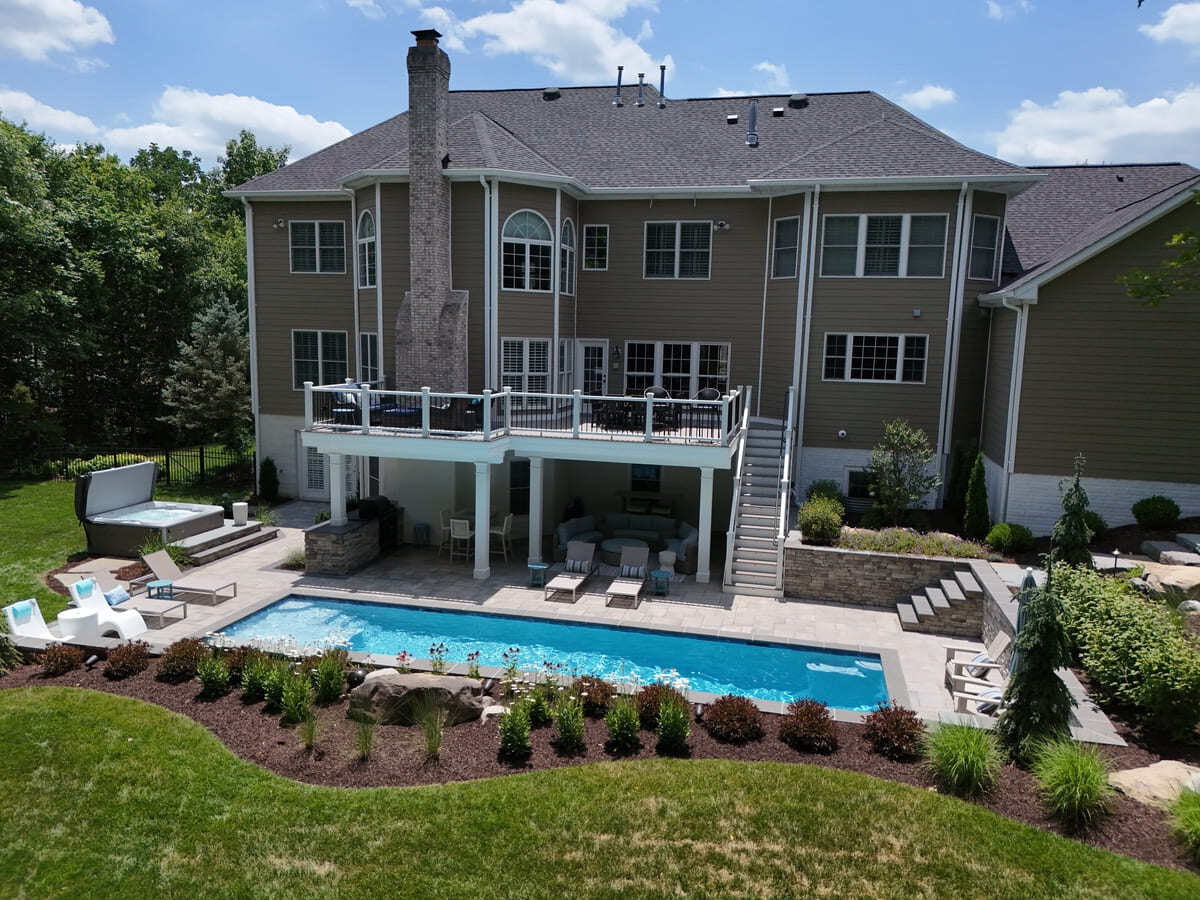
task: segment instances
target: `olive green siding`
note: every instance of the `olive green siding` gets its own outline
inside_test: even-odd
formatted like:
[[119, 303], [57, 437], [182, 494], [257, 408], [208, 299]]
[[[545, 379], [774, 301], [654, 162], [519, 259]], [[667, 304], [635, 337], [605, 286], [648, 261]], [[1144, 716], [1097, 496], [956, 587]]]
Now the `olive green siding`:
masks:
[[[292, 388], [292, 329], [342, 330], [348, 334], [349, 364], [353, 366], [354, 324], [350, 213], [350, 204], [347, 200], [292, 202], [253, 202], [254, 278], [260, 413], [303, 416], [303, 393]], [[289, 220], [340, 220], [345, 223], [346, 247], [346, 270], [344, 274], [290, 274]], [[282, 220], [283, 226], [276, 229], [275, 220]]]
[[[376, 320], [377, 308], [377, 294], [376, 287], [358, 288], [359, 318], [360, 332], [373, 332], [377, 330]], [[378, 229], [378, 218], [375, 206], [375, 187], [373, 184], [355, 191], [356, 202], [354, 232], [348, 241], [354, 254], [351, 266], [357, 258], [357, 237], [358, 219], [364, 210], [369, 210], [376, 219], [376, 225]], [[380, 267], [379, 258], [379, 244], [377, 238], [376, 253], [376, 276], [378, 280]], [[390, 360], [384, 359], [385, 372], [391, 368]], [[357, 366], [357, 345], [354, 352], [355, 362]]]
[[1005, 449], [1010, 387], [1011, 383], [1017, 313], [1003, 308], [997, 308], [990, 311], [990, 332], [986, 382], [983, 395], [983, 422], [981, 447], [986, 455], [998, 464], [1003, 465], [1005, 461]]
[[[788, 387], [792, 384], [794, 359], [796, 350], [796, 317], [803, 280], [801, 276], [772, 278], [770, 268], [763, 268], [768, 274], [762, 369], [762, 380], [757, 389], [760, 403], [755, 403], [756, 409], [763, 414], [783, 418], [787, 415], [785, 405]], [[775, 198], [771, 212], [767, 241], [771, 241], [772, 255], [774, 247], [774, 222], [780, 219], [795, 217], [800, 219], [803, 227], [804, 195], [791, 195]], [[802, 248], [807, 237], [801, 232], [800, 242]], [[801, 252], [798, 246], [797, 267]]]
[[477, 182], [459, 182], [452, 185], [451, 205], [452, 209], [451, 231], [452, 251], [451, 257], [452, 275], [452, 289], [468, 291], [468, 390], [478, 392], [485, 386], [483, 329], [485, 301], [484, 285], [485, 281], [483, 235], [484, 200], [483, 187]]
[[[955, 222], [959, 190], [868, 193], [834, 192], [821, 194], [818, 224], [817, 275], [814, 281], [811, 336], [807, 364], [808, 377], [804, 434], [805, 445], [850, 449], [871, 449], [881, 437], [883, 421], [900, 417], [925, 430], [933, 442], [938, 432], [941, 387]], [[942, 278], [865, 278], [820, 276], [822, 229], [825, 215], [850, 213], [944, 213], [947, 217], [947, 236]], [[825, 334], [845, 332], [928, 335], [925, 384], [839, 382], [822, 380]], [[844, 440], [837, 437], [840, 430], [848, 432]]]
[[1154, 266], [1173, 253], [1163, 247], [1173, 234], [1200, 225], [1196, 205], [1189, 203], [1085, 263], [1039, 288], [1038, 302], [1029, 314], [1014, 472], [1056, 475], [1070, 472], [1074, 455], [1082, 451], [1087, 458], [1087, 476], [1188, 483], [1200, 483], [1197, 449], [1200, 445], [1200, 392], [1197, 388], [1197, 337], [1200, 333], [1200, 293], [1174, 297], [1154, 309], [1129, 298], [1115, 279], [1133, 268]]

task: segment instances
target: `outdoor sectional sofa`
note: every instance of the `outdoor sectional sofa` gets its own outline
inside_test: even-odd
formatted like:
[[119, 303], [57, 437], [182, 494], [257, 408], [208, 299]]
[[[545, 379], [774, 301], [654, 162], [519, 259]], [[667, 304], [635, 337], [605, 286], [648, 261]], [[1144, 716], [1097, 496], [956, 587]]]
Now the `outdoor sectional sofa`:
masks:
[[554, 548], [555, 560], [564, 560], [568, 543], [572, 541], [586, 541], [598, 544], [608, 538], [635, 538], [646, 541], [652, 551], [668, 550], [676, 554], [675, 571], [681, 574], [692, 574], [696, 573], [699, 532], [695, 526], [682, 520], [656, 515], [612, 512], [600, 515], [582, 516], [562, 522], [555, 530]]

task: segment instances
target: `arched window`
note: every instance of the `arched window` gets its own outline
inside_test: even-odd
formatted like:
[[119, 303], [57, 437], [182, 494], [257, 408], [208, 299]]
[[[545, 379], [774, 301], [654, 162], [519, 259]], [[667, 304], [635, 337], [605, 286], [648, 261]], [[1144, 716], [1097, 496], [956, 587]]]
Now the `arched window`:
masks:
[[570, 218], [563, 220], [560, 238], [560, 289], [563, 294], [571, 295], [575, 294], [576, 247], [575, 228]]
[[502, 287], [507, 290], [548, 291], [552, 290], [552, 232], [545, 218], [531, 210], [520, 210], [512, 214], [506, 221], [502, 230]]
[[376, 279], [376, 262], [377, 258], [375, 225], [372, 213], [368, 210], [364, 210], [359, 218], [357, 229], [358, 274], [358, 283], [361, 288], [375, 287]]

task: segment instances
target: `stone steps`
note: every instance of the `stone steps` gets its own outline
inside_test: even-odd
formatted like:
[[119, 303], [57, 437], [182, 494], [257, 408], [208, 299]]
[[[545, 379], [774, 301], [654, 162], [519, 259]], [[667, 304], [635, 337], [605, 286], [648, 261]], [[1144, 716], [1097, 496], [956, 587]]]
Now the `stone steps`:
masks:
[[902, 630], [924, 633], [948, 635], [978, 639], [982, 631], [982, 588], [970, 572], [956, 570], [952, 578], [940, 579], [936, 585], [930, 585], [895, 604]]
[[278, 528], [261, 528], [237, 538], [220, 543], [197, 552], [188, 552], [195, 565], [203, 565], [229, 556], [242, 550], [248, 549], [274, 539], [278, 534]]
[[192, 555], [223, 543], [260, 531], [263, 525], [257, 520], [249, 520], [245, 526], [235, 526], [232, 519], [225, 519], [222, 526], [194, 535], [180, 539], [174, 542]]

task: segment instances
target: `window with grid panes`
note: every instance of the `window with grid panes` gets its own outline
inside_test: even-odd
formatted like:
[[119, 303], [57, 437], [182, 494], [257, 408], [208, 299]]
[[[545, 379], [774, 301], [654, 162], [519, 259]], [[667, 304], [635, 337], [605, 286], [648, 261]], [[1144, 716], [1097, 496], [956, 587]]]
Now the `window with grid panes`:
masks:
[[775, 219], [772, 270], [772, 278], [791, 278], [797, 275], [797, 261], [799, 238], [799, 218], [794, 217]]
[[656, 345], [652, 342], [630, 342], [626, 344], [625, 394], [629, 396], [643, 396], [646, 390], [654, 384], [656, 365]]
[[879, 335], [830, 333], [825, 335], [825, 351], [822, 378], [829, 380], [920, 383], [924, 381], [928, 344], [928, 338], [923, 335]]
[[863, 269], [863, 276], [895, 276], [899, 274], [902, 222], [903, 216], [867, 216], [865, 251]]
[[315, 384], [326, 385], [344, 382], [348, 374], [347, 333], [338, 331], [295, 330], [293, 334], [293, 388], [302, 389], [306, 381], [311, 381]]
[[894, 380], [899, 350], [899, 337], [892, 335], [855, 335], [851, 345], [850, 380]]
[[358, 259], [358, 275], [359, 287], [365, 288], [375, 286], [376, 268], [376, 238], [374, 220], [370, 210], [364, 210], [359, 219], [357, 237]]
[[531, 210], [522, 210], [512, 214], [506, 221], [502, 230], [502, 288], [509, 290], [548, 291], [552, 290], [552, 244], [550, 227], [541, 215]]
[[692, 361], [692, 345], [688, 343], [663, 343], [662, 350], [661, 385], [674, 399], [687, 398], [690, 392]]
[[583, 267], [584, 271], [602, 271], [607, 270], [608, 264], [609, 225], [584, 225]]
[[712, 227], [710, 222], [647, 222], [645, 226], [644, 278], [683, 279], [705, 279], [709, 277], [710, 267]]
[[571, 295], [575, 294], [575, 259], [576, 249], [574, 225], [570, 219], [565, 219], [562, 224], [560, 239], [560, 291], [564, 294]]
[[856, 274], [860, 219], [857, 215], [844, 216], [829, 215], [824, 218], [821, 274], [825, 276], [852, 276]]
[[972, 279], [991, 280], [994, 276], [1000, 221], [997, 217], [979, 214], [973, 217], [969, 270], [968, 277]]
[[345, 272], [344, 221], [289, 221], [291, 272], [299, 273], [341, 274]]
[[722, 394], [727, 393], [729, 385], [729, 346], [724, 344], [699, 344], [699, 366], [697, 388], [697, 392], [709, 388], [714, 388]]

